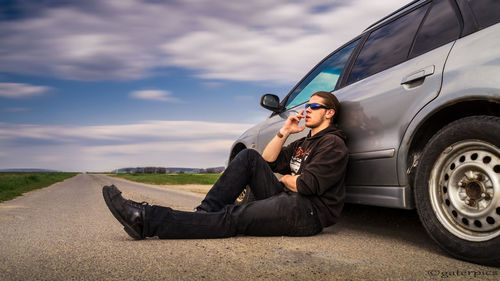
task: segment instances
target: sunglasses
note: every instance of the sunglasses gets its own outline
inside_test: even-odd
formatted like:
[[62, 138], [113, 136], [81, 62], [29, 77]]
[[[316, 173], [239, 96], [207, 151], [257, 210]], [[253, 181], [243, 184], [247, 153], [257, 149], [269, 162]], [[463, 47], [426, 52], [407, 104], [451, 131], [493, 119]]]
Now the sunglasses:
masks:
[[305, 105], [305, 109], [308, 109], [309, 107], [313, 110], [317, 110], [322, 108], [327, 109], [331, 109], [326, 106], [318, 103], [306, 103]]

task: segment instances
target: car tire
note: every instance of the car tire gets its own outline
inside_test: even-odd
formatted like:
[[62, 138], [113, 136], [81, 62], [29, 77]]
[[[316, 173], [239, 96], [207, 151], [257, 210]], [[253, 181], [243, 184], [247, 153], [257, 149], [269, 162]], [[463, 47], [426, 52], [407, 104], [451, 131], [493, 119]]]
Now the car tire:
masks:
[[238, 197], [235, 201], [234, 205], [242, 205], [255, 200], [254, 197], [254, 196], [249, 187], [248, 185]]
[[429, 235], [446, 251], [456, 258], [476, 263], [496, 266], [500, 265], [500, 153], [499, 146], [500, 142], [500, 118], [492, 116], [473, 116], [457, 120], [449, 124], [436, 133], [425, 146], [417, 167], [414, 182], [414, 191], [416, 207], [421, 221]]

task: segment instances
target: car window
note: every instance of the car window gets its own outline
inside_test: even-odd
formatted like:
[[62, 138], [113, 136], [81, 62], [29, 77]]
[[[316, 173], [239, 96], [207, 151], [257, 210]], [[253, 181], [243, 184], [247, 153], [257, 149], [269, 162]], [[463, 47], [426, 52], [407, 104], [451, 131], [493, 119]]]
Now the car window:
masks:
[[449, 0], [435, 0], [432, 5], [432, 7], [425, 19], [417, 34], [414, 46], [409, 57], [411, 58], [415, 57], [428, 51], [443, 45], [457, 39], [460, 34], [460, 23]]
[[359, 40], [356, 40], [340, 50], [336, 52], [325, 60], [318, 66], [295, 88], [286, 101], [286, 110], [308, 101], [312, 94], [318, 91], [332, 91], [334, 90], [338, 80], [346, 63]]
[[500, 22], [500, 1], [496, 0], [467, 0], [468, 5], [471, 9], [480, 28], [485, 28], [489, 26]]
[[398, 64], [406, 60], [416, 32], [430, 4], [427, 4], [391, 22], [372, 32], [363, 47], [354, 65], [347, 82], [349, 84], [360, 80]]

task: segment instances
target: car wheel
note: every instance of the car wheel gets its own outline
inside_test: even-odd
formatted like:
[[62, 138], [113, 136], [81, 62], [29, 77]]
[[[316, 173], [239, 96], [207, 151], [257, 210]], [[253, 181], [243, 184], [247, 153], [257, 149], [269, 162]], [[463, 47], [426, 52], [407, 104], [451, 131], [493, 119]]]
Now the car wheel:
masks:
[[415, 203], [422, 223], [431, 237], [446, 251], [457, 258], [477, 263], [500, 266], [500, 151], [498, 146], [500, 142], [500, 118], [489, 116], [474, 116], [457, 120], [443, 128], [433, 136], [425, 147], [418, 164], [415, 177], [414, 186]]
[[247, 186], [238, 197], [235, 201], [236, 206], [237, 205], [240, 205], [245, 204], [249, 202], [254, 201], [254, 197], [249, 187]]

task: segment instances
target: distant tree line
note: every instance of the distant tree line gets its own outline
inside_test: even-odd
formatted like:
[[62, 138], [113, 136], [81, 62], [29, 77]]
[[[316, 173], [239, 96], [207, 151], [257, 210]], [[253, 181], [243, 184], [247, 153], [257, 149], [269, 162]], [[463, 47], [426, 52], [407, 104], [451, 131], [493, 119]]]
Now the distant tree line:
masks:
[[117, 173], [140, 174], [167, 174], [178, 173], [182, 174], [187, 173], [220, 173], [224, 171], [224, 167], [199, 168], [188, 168], [168, 167], [170, 168], [162, 167], [137, 167], [133, 168], [123, 168], [112, 171], [112, 173]]

